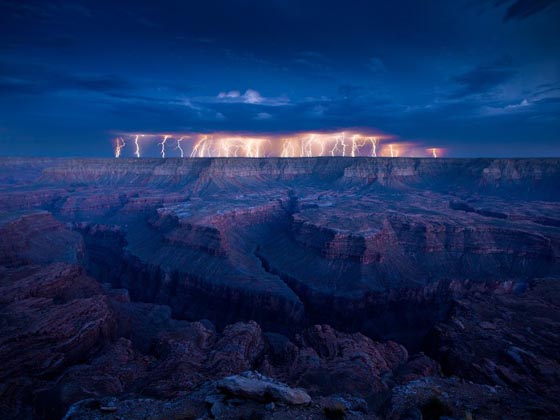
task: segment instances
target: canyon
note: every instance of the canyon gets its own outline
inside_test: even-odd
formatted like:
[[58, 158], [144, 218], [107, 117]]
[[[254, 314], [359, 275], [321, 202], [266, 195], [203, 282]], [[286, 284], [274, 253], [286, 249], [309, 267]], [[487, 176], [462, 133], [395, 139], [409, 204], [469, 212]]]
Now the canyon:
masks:
[[[560, 311], [560, 159], [324, 158], [77, 159], [0, 158], [0, 416], [7, 418], [127, 418], [319, 418], [341, 414], [346, 418], [472, 418], [548, 418], [560, 415], [560, 406], [554, 397], [560, 390]], [[293, 404], [294, 394], [306, 404]]]

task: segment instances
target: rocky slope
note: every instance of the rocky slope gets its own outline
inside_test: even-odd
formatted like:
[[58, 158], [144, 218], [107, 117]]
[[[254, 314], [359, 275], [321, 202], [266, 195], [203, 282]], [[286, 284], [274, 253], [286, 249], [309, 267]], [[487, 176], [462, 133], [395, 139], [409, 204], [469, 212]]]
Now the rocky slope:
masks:
[[[0, 385], [0, 414], [7, 418], [61, 418], [72, 405], [67, 418], [93, 418], [118, 411], [126, 418], [154, 418], [247, 415], [281, 418], [337, 416], [341, 411], [349, 418], [437, 418], [441, 415], [490, 417], [500, 409], [508, 417], [552, 416], [559, 413], [554, 397], [560, 381], [555, 297], [560, 269], [560, 159], [356, 159], [334, 158], [286, 159], [0, 159]], [[255, 370], [290, 389], [301, 388], [312, 397], [312, 403], [298, 407], [276, 401], [224, 394], [221, 378]]]
[[536, 413], [546, 413], [554, 407], [556, 415], [560, 415], [556, 403], [551, 403], [560, 392], [560, 357], [557, 352], [560, 341], [560, 289], [557, 284], [558, 279], [536, 279], [531, 281], [528, 290], [517, 290], [515, 294], [499, 293], [488, 295], [475, 295], [466, 300], [462, 299], [455, 302], [446, 322], [438, 324], [426, 339], [431, 354], [440, 360], [446, 372], [474, 381], [510, 388], [534, 400], [533, 406]]

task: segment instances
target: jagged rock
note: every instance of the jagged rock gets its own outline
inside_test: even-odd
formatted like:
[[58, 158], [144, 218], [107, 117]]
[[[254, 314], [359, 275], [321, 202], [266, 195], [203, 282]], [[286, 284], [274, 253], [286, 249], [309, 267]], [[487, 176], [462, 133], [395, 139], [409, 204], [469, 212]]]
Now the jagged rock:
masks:
[[560, 356], [557, 351], [560, 341], [560, 282], [556, 279], [540, 279], [532, 282], [528, 289], [522, 293], [498, 293], [466, 297], [457, 302], [447, 321], [436, 326], [429, 339], [432, 355], [441, 360], [444, 371], [476, 382], [507, 387], [517, 392], [525, 398], [542, 397], [542, 410], [549, 410], [556, 415], [560, 415], [560, 405], [556, 396], [560, 394]]
[[228, 394], [260, 401], [264, 401], [271, 400], [292, 405], [296, 405], [307, 404], [311, 402], [311, 398], [303, 389], [291, 388], [285, 384], [275, 381], [271, 378], [267, 377], [256, 372], [249, 371], [242, 374], [230, 376], [220, 380], [217, 384], [218, 389]]
[[269, 362], [264, 371], [291, 383], [298, 385], [317, 393], [325, 394], [351, 392], [361, 396], [369, 396], [387, 388], [383, 376], [389, 374], [407, 361], [408, 353], [404, 347], [394, 342], [378, 343], [361, 334], [349, 334], [340, 332], [327, 325], [316, 325], [305, 330], [293, 342], [287, 341], [280, 344], [277, 337], [273, 337], [277, 343], [273, 345], [273, 352], [266, 358]]
[[[117, 415], [126, 418], [205, 417], [216, 403], [215, 415], [298, 419], [325, 415], [319, 403], [284, 407], [280, 401], [271, 412], [261, 402], [239, 397], [206, 403], [220, 378], [255, 369], [290, 388], [303, 387], [316, 400], [332, 394], [343, 394], [346, 418], [372, 418], [389, 396], [388, 412], [417, 417], [428, 408], [463, 416], [501, 409], [513, 415], [558, 416], [554, 395], [558, 394], [557, 286], [551, 282], [535, 298], [533, 285], [518, 301], [531, 277], [560, 275], [560, 205], [558, 201], [559, 159], [240, 159], [154, 160], [0, 159], [0, 418], [58, 419], [72, 403], [69, 415], [84, 418]], [[444, 371], [503, 388], [488, 388], [441, 376], [438, 362], [418, 353], [431, 326], [444, 320], [429, 341], [437, 345], [429, 354], [443, 361]], [[357, 396], [368, 400], [370, 415], [352, 408]], [[450, 406], [432, 401], [434, 393], [444, 395]], [[487, 396], [491, 389], [497, 390], [498, 402]], [[116, 407], [115, 413], [102, 412], [101, 407]], [[89, 396], [96, 398], [86, 403], [73, 403]]]
[[64, 262], [72, 264], [81, 262], [85, 251], [82, 237], [77, 233], [68, 229], [60, 221], [56, 220], [49, 211], [33, 211], [4, 215], [0, 214], [0, 265], [19, 266], [25, 264], [46, 264], [56, 262]]
[[333, 396], [325, 397], [321, 398], [319, 402], [324, 411], [335, 411], [337, 410], [342, 411], [343, 408], [343, 415], [349, 412], [353, 412], [368, 413], [368, 407], [367, 403], [364, 399], [350, 395], [331, 395]]
[[[240, 404], [233, 406], [216, 402], [211, 405], [201, 403], [199, 399], [188, 396], [165, 401], [144, 398], [128, 399], [105, 398], [101, 399], [89, 399], [81, 401], [73, 405], [65, 416], [63, 420], [105, 420], [109, 417], [131, 420], [146, 420], [193, 419], [197, 418], [204, 419], [213, 418], [226, 420], [235, 419], [258, 418], [264, 419], [283, 420], [287, 419], [294, 420], [325, 419], [323, 407], [317, 404], [294, 405], [276, 404], [274, 410], [267, 409], [267, 405], [260, 402], [248, 399], [241, 399]], [[348, 420], [378, 420], [375, 415], [349, 411], [344, 418]], [[112, 413], [101, 412], [100, 407], [110, 404], [117, 409]]]
[[[116, 321], [108, 300], [95, 280], [85, 276], [81, 268], [62, 263], [55, 263], [44, 267], [28, 266], [5, 270], [0, 280], [0, 317], [2, 324], [0, 339], [0, 379], [4, 386], [0, 388], [0, 405], [10, 408], [12, 415], [18, 412], [21, 419], [27, 416], [20, 410], [29, 411], [22, 403], [34, 393], [38, 395], [44, 384], [44, 378], [51, 378], [64, 372], [69, 367], [80, 362], [96, 352], [112, 339], [116, 332]], [[48, 417], [55, 409], [65, 411], [66, 407], [51, 405], [43, 407], [38, 397], [39, 411], [46, 410], [43, 414]]]
[[414, 355], [396, 370], [394, 378], [395, 381], [400, 384], [405, 384], [411, 381], [425, 377], [437, 377], [442, 376], [442, 369], [438, 362], [422, 353], [419, 353]]
[[154, 358], [142, 354], [133, 348], [131, 341], [121, 337], [113, 343], [106, 345], [99, 355], [91, 357], [89, 361], [74, 365], [65, 370], [54, 383], [44, 384], [35, 392], [36, 400], [42, 401], [42, 405], [53, 404], [52, 398], [56, 398], [57, 404], [65, 409], [75, 402], [88, 397], [103, 397], [109, 395], [119, 395], [132, 388], [135, 382], [144, 378], [148, 375], [149, 364], [154, 362]]
[[[350, 159], [330, 157], [306, 159], [171, 159], [161, 160], [0, 159], [0, 202], [0, 220], [10, 219], [15, 213], [28, 212], [30, 222], [52, 218], [71, 222], [83, 236], [88, 267], [98, 280], [129, 290], [131, 300], [170, 305], [174, 314], [186, 319], [209, 318], [219, 329], [238, 321], [256, 320], [264, 329], [288, 334], [292, 328], [322, 322], [341, 329], [359, 330], [375, 337], [390, 337], [418, 351], [420, 337], [446, 313], [449, 296], [494, 289], [511, 278], [558, 275], [560, 209], [557, 200], [560, 175], [558, 159]], [[41, 246], [56, 248], [64, 243], [52, 232], [52, 241]], [[464, 203], [466, 207], [455, 209], [449, 203]], [[19, 242], [34, 245], [28, 236]], [[18, 237], [17, 228], [9, 236]]]
[[432, 419], [447, 418], [500, 418], [523, 419], [539, 417], [544, 414], [537, 402], [519, 401], [514, 393], [504, 388], [471, 383], [457, 378], [439, 378], [427, 377], [393, 388], [391, 396], [384, 409], [384, 419], [393, 420], [424, 418]]
[[210, 353], [207, 362], [207, 368], [219, 373], [239, 372], [249, 369], [254, 366], [256, 361], [263, 356], [265, 345], [260, 326], [253, 321], [246, 323], [237, 323], [227, 327], [223, 332], [222, 337], [218, 340], [213, 349]]
[[[86, 399], [76, 403], [69, 409], [63, 419], [66, 420], [106, 420], [110, 418], [133, 420], [148, 420], [191, 419], [202, 417], [205, 413], [204, 405], [198, 402], [187, 398], [183, 398], [167, 401], [162, 401], [144, 398], [119, 400], [115, 398], [104, 398], [100, 399]], [[111, 407], [111, 413], [103, 409], [103, 407]]]

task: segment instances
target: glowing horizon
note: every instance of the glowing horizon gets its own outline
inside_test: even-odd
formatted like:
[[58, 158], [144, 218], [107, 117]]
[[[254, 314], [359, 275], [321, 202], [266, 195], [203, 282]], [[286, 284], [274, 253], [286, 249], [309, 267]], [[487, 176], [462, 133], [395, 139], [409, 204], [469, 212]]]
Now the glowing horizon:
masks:
[[[147, 154], [142, 150], [151, 149], [150, 158], [158, 155], [162, 158], [170, 157], [191, 158], [222, 157], [239, 157], [254, 158], [271, 157], [294, 158], [330, 156], [349, 157], [428, 157], [437, 158], [444, 155], [445, 150], [439, 147], [427, 146], [423, 143], [398, 140], [386, 134], [358, 132], [352, 130], [325, 133], [317, 132], [302, 132], [285, 135], [247, 135], [223, 132], [204, 134], [200, 133], [182, 134], [121, 134], [114, 139], [114, 158], [123, 157], [126, 150], [129, 157], [139, 158]], [[133, 144], [134, 148], [126, 149], [127, 144]]]

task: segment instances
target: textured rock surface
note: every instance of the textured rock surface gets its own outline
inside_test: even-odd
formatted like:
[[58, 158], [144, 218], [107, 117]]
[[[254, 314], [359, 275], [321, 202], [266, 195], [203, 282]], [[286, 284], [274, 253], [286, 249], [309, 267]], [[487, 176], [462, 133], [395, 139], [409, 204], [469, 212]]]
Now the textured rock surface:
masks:
[[394, 388], [391, 397], [386, 406], [383, 417], [391, 420], [424, 418], [431, 419], [448, 418], [459, 419], [476, 418], [487, 419], [500, 418], [522, 419], [543, 417], [550, 418], [537, 406], [532, 406], [525, 401], [516, 400], [515, 394], [509, 390], [498, 387], [475, 384], [455, 378], [434, 378], [428, 377]]
[[[403, 347], [395, 343], [376, 343], [361, 334], [343, 334], [323, 324], [304, 330], [292, 341], [278, 334], [265, 334], [256, 322], [231, 324], [219, 333], [209, 321], [191, 322], [175, 320], [169, 307], [150, 303], [131, 302], [125, 290], [101, 284], [85, 274], [81, 266], [64, 262], [30, 263], [28, 257], [18, 259], [15, 252], [8, 266], [0, 266], [0, 312], [2, 327], [0, 338], [0, 413], [3, 417], [60, 419], [70, 406], [80, 400], [90, 398], [90, 402], [74, 406], [69, 413], [70, 417], [105, 415], [114, 409], [95, 401], [106, 396], [138, 395], [133, 406], [122, 403], [121, 412], [138, 419], [146, 415], [163, 418], [174, 413], [222, 411], [231, 415], [240, 403], [248, 413], [268, 410], [262, 405], [244, 401], [231, 403], [225, 408], [206, 406], [204, 401], [211, 391], [197, 399], [196, 393], [211, 380], [215, 389], [225, 389], [232, 376], [254, 369], [288, 382], [286, 386], [253, 373], [250, 383], [264, 383], [261, 394], [262, 399], [299, 404], [310, 402], [308, 394], [295, 388], [302, 382], [316, 395], [347, 391], [368, 396], [388, 387], [382, 383], [381, 375], [392, 375], [405, 368], [408, 355]], [[294, 412], [281, 407], [268, 414], [276, 416], [295, 416], [322, 415], [321, 404]], [[19, 232], [25, 237], [32, 231], [37, 244], [52, 236], [52, 230], [37, 230], [34, 224], [24, 224]], [[52, 247], [52, 260], [61, 260], [67, 255], [66, 248]], [[58, 224], [55, 230], [60, 237], [72, 237], [75, 233]], [[80, 248], [82, 241], [72, 241], [72, 246]], [[331, 373], [333, 380], [324, 381]], [[258, 393], [244, 396], [256, 398]], [[160, 400], [171, 400], [176, 402], [164, 403]]]
[[308, 389], [315, 393], [325, 395], [348, 392], [367, 398], [388, 388], [386, 379], [399, 367], [404, 365], [408, 358], [408, 353], [404, 347], [394, 342], [378, 343], [361, 334], [346, 334], [338, 332], [328, 325], [317, 325], [305, 330], [291, 342], [284, 337], [272, 334], [267, 337], [272, 346], [272, 350], [266, 359], [263, 369], [267, 369], [277, 377], [283, 378], [288, 382]]
[[[560, 415], [555, 397], [560, 391], [558, 317], [560, 226], [560, 161], [556, 159], [314, 159], [121, 159], [0, 159], [0, 418], [42, 419], [83, 418], [293, 418], [435, 418], [439, 416], [494, 418], [500, 413], [509, 418], [552, 417]], [[252, 370], [311, 395], [312, 402], [302, 408], [224, 394], [219, 388], [220, 380]]]
[[95, 280], [85, 276], [82, 268], [61, 263], [55, 263], [44, 267], [25, 266], [15, 269], [2, 270], [0, 277], [0, 318], [2, 327], [0, 337], [0, 396], [1, 406], [7, 419], [16, 413], [24, 419], [30, 410], [23, 402], [37, 395], [44, 382], [55, 377], [71, 366], [91, 356], [113, 337], [116, 329], [116, 323], [107, 298]]
[[20, 214], [13, 213], [0, 216], [0, 265], [19, 265], [23, 263], [48, 263], [58, 261], [62, 262], [75, 263], [81, 262], [85, 250], [81, 235], [66, 228], [62, 223], [58, 221], [48, 211], [33, 211]]
[[272, 401], [292, 405], [297, 405], [310, 404], [311, 398], [304, 390], [290, 387], [285, 384], [276, 381], [257, 372], [248, 371], [238, 375], [234, 375], [224, 378], [217, 383], [218, 389], [224, 393], [234, 396], [251, 399], [258, 401]]
[[[255, 320], [266, 329], [288, 334], [294, 325], [325, 322], [340, 329], [359, 330], [378, 338], [395, 338], [413, 348], [434, 322], [444, 317], [450, 295], [492, 289], [511, 279], [559, 275], [560, 238], [559, 159], [392, 159], [388, 158], [230, 159], [9, 159], [0, 159], [0, 221], [25, 211], [31, 221], [40, 217], [44, 226], [56, 220], [70, 222], [83, 237], [87, 271], [102, 281], [128, 289], [132, 300], [170, 305], [174, 316], [194, 320], [207, 317], [219, 327], [241, 320]], [[63, 243], [53, 236], [52, 244]], [[17, 236], [17, 227], [8, 234]]]
[[557, 279], [539, 279], [532, 281], [527, 291], [512, 294], [496, 293], [489, 295], [479, 295], [458, 301], [455, 305], [447, 321], [437, 325], [429, 341], [432, 348], [431, 354], [441, 360], [446, 373], [457, 375], [476, 382], [511, 388], [520, 394], [526, 394], [528, 399], [534, 399], [544, 414], [560, 416], [560, 405], [557, 400], [560, 390], [560, 355], [557, 351], [560, 347], [560, 289]]

